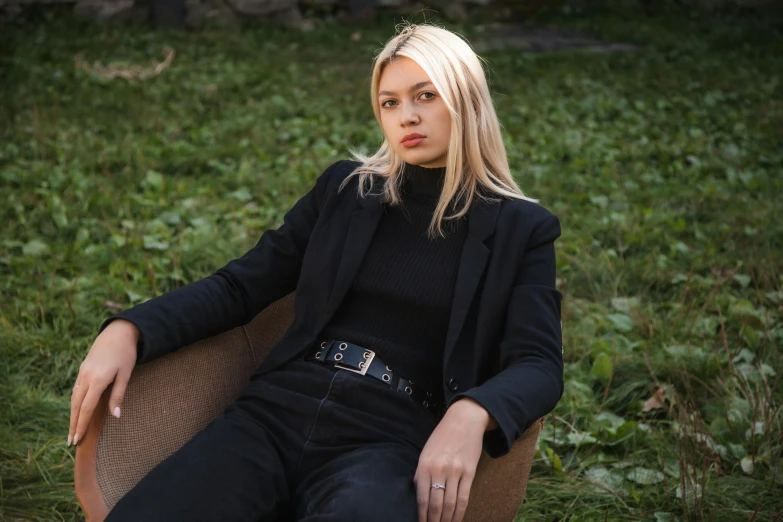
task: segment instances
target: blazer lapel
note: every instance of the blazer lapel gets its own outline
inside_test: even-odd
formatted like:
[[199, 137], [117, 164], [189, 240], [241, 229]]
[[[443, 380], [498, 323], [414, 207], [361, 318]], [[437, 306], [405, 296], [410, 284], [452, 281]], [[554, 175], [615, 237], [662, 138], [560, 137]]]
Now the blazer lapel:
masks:
[[361, 261], [365, 255], [383, 212], [383, 207], [380, 194], [371, 194], [359, 199], [362, 207], [352, 213], [348, 224], [345, 242], [335, 279], [327, 306], [327, 317], [331, 318], [346, 294], [357, 273]]
[[[484, 242], [493, 233], [501, 203], [490, 203], [474, 198], [469, 215], [468, 231], [462, 248], [445, 346], [445, 356], [444, 361], [449, 359], [463, 326], [468, 311], [487, 263], [490, 251]], [[384, 209], [380, 194], [370, 194], [358, 200], [362, 207], [352, 213], [347, 229], [347, 234], [334, 285], [329, 298], [325, 322], [330, 319], [343, 299], [356, 275], [379, 223]]]
[[499, 202], [485, 202], [474, 198], [470, 211], [468, 231], [463, 246], [458, 271], [444, 351], [444, 365], [450, 358], [457, 340], [462, 330], [465, 320], [490, 254], [490, 250], [483, 242], [493, 234], [500, 206]]

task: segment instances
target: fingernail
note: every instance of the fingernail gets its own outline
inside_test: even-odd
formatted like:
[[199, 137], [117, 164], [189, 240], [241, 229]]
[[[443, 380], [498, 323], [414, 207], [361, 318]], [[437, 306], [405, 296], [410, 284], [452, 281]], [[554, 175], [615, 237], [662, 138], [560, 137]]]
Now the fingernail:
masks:
[[78, 433], [74, 436], [73, 443], [75, 445], [79, 444], [78, 443], [79, 434]]
[[120, 409], [119, 407], [115, 407], [113, 412], [115, 417], [118, 418], [120, 418]]
[[72, 442], [72, 436], [69, 434], [67, 441], [67, 447], [71, 447], [70, 446]]

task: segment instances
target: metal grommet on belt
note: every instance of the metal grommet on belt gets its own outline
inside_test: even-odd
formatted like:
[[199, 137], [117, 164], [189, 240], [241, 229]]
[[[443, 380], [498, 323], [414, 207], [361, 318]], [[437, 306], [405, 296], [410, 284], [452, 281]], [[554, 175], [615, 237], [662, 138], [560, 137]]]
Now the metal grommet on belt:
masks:
[[[392, 375], [397, 373], [389, 366], [372, 350], [350, 342], [326, 339], [320, 339], [304, 355], [305, 360], [311, 360], [362, 375], [368, 375], [385, 383], [399, 392], [407, 394], [414, 402], [428, 412], [431, 417], [438, 418], [446, 411], [442, 399], [435, 399], [433, 392], [429, 391], [409, 380], [402, 377], [393, 380]], [[333, 344], [338, 345], [339, 351], [333, 357], [329, 357], [329, 353]], [[451, 389], [456, 382], [452, 379], [448, 384]]]

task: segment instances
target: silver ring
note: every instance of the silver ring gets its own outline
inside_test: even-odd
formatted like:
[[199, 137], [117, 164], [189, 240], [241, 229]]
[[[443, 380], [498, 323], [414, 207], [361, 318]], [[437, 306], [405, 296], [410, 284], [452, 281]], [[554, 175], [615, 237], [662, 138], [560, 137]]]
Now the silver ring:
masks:
[[445, 486], [437, 483], [435, 483], [430, 487], [438, 489], [444, 489], [445, 491], [446, 487]]

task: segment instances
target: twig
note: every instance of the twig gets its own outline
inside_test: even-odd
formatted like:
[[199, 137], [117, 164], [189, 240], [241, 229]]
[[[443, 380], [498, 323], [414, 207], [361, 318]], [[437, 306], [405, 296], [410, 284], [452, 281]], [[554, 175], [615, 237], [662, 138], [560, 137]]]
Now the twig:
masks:
[[104, 66], [96, 60], [92, 65], [87, 64], [82, 53], [77, 54], [75, 58], [75, 65], [77, 69], [108, 79], [121, 78], [129, 81], [140, 80], [146, 80], [156, 76], [165, 70], [169, 68], [176, 54], [174, 49], [167, 45], [163, 48], [164, 60], [158, 63], [153, 63], [147, 68], [137, 65], [133, 65], [125, 67], [118, 66], [112, 63], [107, 66]]

